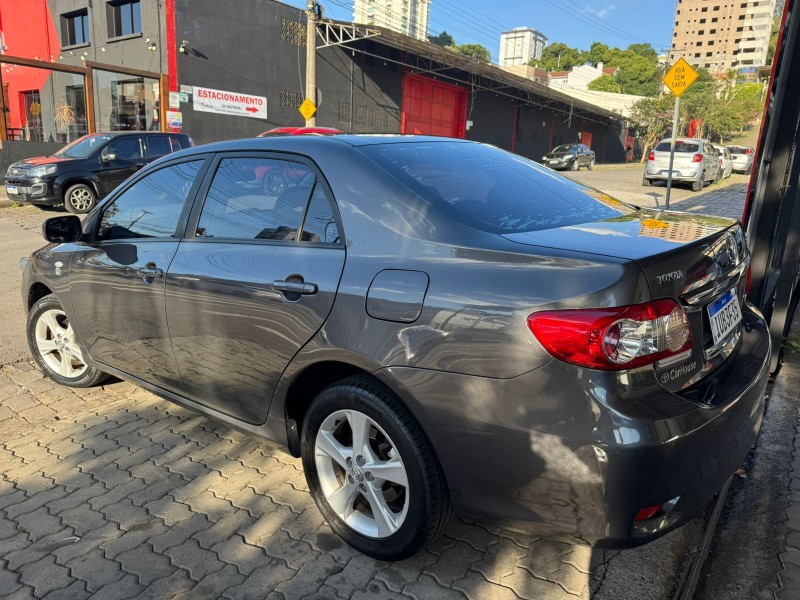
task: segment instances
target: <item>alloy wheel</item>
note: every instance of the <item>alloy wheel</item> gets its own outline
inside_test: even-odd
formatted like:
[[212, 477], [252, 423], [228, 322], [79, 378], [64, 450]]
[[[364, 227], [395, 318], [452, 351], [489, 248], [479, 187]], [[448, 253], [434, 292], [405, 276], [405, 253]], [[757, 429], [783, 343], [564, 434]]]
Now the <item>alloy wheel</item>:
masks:
[[70, 203], [75, 210], [79, 212], [85, 212], [91, 209], [94, 202], [94, 198], [92, 194], [88, 189], [83, 188], [79, 188], [72, 191], [69, 199]]
[[325, 418], [316, 435], [314, 447], [314, 457], [322, 493], [331, 508], [343, 522], [359, 534], [372, 538], [386, 538], [398, 531], [405, 521], [409, 507], [409, 488], [408, 475], [396, 445], [379, 425], [364, 413], [350, 409], [335, 411]]
[[75, 332], [63, 311], [51, 308], [40, 315], [35, 326], [35, 341], [42, 360], [49, 369], [61, 376], [67, 378], [75, 378], [83, 374], [87, 368], [76, 340]]

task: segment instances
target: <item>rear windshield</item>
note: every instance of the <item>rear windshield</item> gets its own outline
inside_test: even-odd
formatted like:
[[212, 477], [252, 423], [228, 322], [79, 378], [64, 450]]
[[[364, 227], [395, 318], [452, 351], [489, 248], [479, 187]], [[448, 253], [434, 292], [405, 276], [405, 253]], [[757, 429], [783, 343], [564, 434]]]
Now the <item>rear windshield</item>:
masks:
[[[699, 152], [700, 148], [699, 144], [695, 142], [688, 142], [676, 140], [675, 145], [675, 152], [692, 153]], [[659, 152], [670, 152], [670, 141], [662, 141], [657, 145], [655, 150]]]
[[515, 233], [541, 230], [609, 219], [633, 212], [636, 208], [618, 201], [593, 189], [556, 174], [524, 158], [490, 146], [474, 143], [422, 142], [383, 144], [358, 147], [363, 152], [414, 192], [451, 217], [476, 229], [496, 233]]
[[749, 148], [745, 147], [729, 146], [728, 148], [731, 154], [747, 154]]

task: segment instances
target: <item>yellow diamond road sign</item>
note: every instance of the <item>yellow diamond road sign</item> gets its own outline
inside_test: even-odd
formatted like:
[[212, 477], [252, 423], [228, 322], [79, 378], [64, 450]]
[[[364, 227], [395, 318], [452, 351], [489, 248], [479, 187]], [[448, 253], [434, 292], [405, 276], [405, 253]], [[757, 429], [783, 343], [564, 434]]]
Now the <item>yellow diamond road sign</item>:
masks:
[[667, 72], [664, 76], [663, 82], [672, 92], [676, 97], [680, 97], [697, 79], [700, 75], [681, 57]]
[[317, 109], [313, 102], [307, 97], [300, 106], [299, 111], [305, 120], [309, 120], [315, 113]]

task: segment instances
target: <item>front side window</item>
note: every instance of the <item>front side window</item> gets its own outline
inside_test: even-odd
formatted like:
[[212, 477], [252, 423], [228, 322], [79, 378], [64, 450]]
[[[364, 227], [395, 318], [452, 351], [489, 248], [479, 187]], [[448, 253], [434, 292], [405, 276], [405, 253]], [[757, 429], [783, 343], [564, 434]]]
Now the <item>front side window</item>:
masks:
[[125, 36], [142, 33], [140, 0], [120, 0], [107, 3], [107, 9], [109, 37], [112, 38]]
[[136, 134], [129, 136], [123, 136], [109, 144], [104, 151], [104, 155], [115, 155], [114, 162], [133, 162], [137, 160], [141, 160], [143, 157], [140, 139]]
[[78, 45], [85, 45], [90, 43], [88, 12], [86, 9], [63, 15], [61, 18], [62, 36], [62, 46], [66, 47]]
[[168, 238], [173, 237], [186, 201], [202, 165], [202, 160], [181, 163], [163, 168], [148, 175], [135, 183], [118, 197], [105, 209], [99, 225], [97, 239], [105, 240], [152, 238]]
[[315, 177], [310, 168], [303, 164], [273, 159], [241, 157], [222, 159], [210, 187], [200, 217], [196, 237], [252, 240], [259, 239], [266, 240], [297, 241], [298, 233], [306, 206], [315, 186]]

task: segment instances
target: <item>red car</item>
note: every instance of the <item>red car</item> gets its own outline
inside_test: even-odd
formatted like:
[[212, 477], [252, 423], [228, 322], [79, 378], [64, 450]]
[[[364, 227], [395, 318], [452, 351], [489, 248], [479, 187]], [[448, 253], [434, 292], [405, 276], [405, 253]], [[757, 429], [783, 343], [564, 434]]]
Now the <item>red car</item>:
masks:
[[257, 137], [267, 137], [287, 135], [332, 135], [346, 133], [335, 128], [323, 127], [280, 127], [269, 130], [258, 135]]

